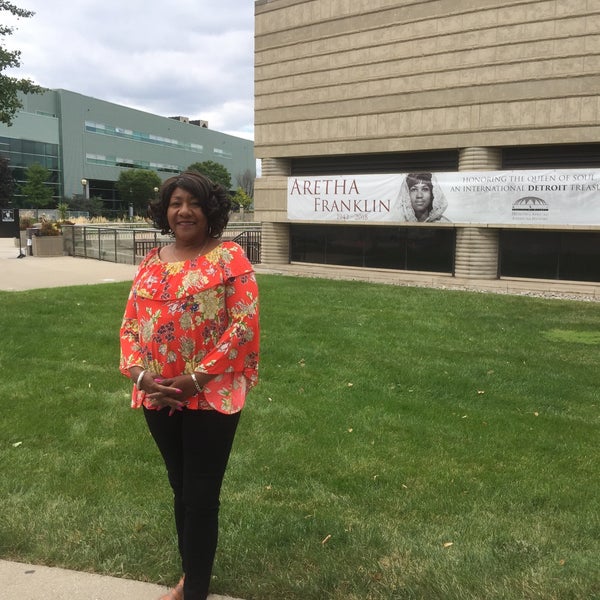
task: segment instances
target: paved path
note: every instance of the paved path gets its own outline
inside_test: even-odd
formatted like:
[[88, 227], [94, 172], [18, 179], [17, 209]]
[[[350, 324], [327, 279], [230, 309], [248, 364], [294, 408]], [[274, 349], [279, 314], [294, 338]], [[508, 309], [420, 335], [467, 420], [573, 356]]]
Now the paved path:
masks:
[[27, 256], [19, 259], [20, 250], [15, 244], [14, 239], [0, 238], [0, 290], [9, 291], [20, 291], [35, 288], [58, 287], [64, 286], [103, 283], [115, 281], [131, 281], [136, 271], [136, 266], [89, 259], [66, 256], [56, 257], [41, 257]]
[[[169, 588], [153, 584], [94, 574], [77, 572], [53, 567], [37, 566], [8, 561], [0, 561], [0, 600], [146, 600], [154, 600], [165, 594]], [[210, 595], [208, 600], [235, 600], [224, 596]]]
[[[118, 600], [154, 600], [165, 594], [168, 588], [157, 585], [125, 579], [78, 572], [57, 568], [40, 566], [0, 560], [0, 600]], [[67, 256], [59, 257], [31, 257], [18, 258], [20, 251], [13, 239], [0, 238], [0, 291], [20, 291], [28, 289], [93, 284], [120, 281], [132, 281], [137, 266]], [[210, 595], [209, 600], [235, 600], [224, 596]]]

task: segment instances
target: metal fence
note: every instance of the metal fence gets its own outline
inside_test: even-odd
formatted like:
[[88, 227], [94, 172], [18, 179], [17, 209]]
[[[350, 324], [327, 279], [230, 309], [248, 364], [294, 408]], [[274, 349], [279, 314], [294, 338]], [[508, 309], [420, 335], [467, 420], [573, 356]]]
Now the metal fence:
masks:
[[[162, 235], [159, 230], [148, 228], [115, 227], [103, 225], [62, 225], [64, 250], [68, 255], [127, 264], [139, 264], [150, 249], [172, 243], [173, 237]], [[259, 224], [251, 223], [237, 223], [227, 227], [223, 234], [223, 239], [234, 241], [242, 247], [253, 264], [260, 264], [261, 248], [261, 232]]]

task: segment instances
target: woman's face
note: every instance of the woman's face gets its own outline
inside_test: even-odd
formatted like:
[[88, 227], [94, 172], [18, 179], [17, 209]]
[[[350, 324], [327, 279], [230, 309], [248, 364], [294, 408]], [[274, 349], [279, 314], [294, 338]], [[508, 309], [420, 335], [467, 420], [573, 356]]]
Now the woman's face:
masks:
[[176, 240], [201, 243], [206, 239], [208, 228], [208, 223], [200, 204], [199, 200], [182, 188], [176, 187], [172, 193], [167, 210], [167, 219], [171, 230], [175, 236]]
[[416, 216], [422, 215], [430, 211], [432, 198], [431, 190], [428, 184], [421, 182], [417, 182], [410, 187], [409, 191], [411, 203]]

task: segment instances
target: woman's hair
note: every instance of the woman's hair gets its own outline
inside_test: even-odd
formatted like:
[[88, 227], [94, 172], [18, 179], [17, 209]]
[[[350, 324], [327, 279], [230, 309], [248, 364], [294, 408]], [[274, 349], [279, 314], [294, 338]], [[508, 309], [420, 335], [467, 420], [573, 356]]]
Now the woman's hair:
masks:
[[406, 179], [406, 183], [409, 190], [410, 190], [412, 186], [418, 183], [421, 183], [428, 186], [430, 190], [433, 199], [433, 191], [432, 174], [430, 173], [425, 172], [421, 173], [413, 173], [407, 174]]
[[172, 233], [167, 218], [167, 212], [172, 194], [177, 187], [183, 189], [199, 202], [208, 223], [208, 236], [215, 238], [220, 237], [228, 222], [232, 204], [227, 192], [221, 185], [213, 183], [210, 179], [198, 172], [190, 170], [165, 180], [159, 190], [158, 199], [150, 204], [149, 213], [156, 228], [160, 229], [163, 234]]

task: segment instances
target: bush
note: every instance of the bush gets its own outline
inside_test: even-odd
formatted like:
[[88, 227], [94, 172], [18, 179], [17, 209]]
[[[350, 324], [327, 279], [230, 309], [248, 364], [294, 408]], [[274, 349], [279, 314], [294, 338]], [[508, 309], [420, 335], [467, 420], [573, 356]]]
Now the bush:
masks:
[[30, 216], [22, 216], [19, 220], [19, 226], [21, 231], [23, 231], [31, 227], [32, 227], [35, 222], [34, 218]]
[[45, 220], [41, 222], [40, 231], [40, 236], [56, 236], [61, 235], [61, 231], [56, 222], [49, 221]]

